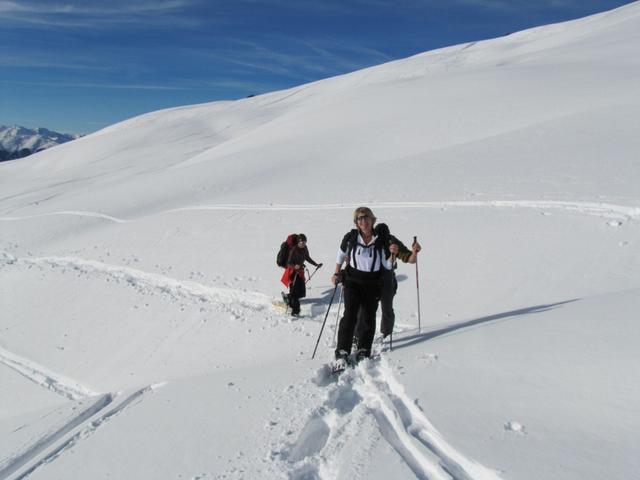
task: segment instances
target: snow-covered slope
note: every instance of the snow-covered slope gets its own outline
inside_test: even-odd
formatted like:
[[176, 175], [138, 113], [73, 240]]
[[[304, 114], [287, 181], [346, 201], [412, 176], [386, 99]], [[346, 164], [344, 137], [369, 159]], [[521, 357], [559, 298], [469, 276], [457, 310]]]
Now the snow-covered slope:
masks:
[[[640, 332], [634, 313], [640, 308], [640, 143], [636, 134], [640, 109], [640, 2], [619, 9], [568, 23], [534, 29], [493, 40], [451, 47], [288, 90], [233, 102], [219, 102], [149, 113], [19, 162], [0, 164], [0, 380], [7, 395], [0, 396], [0, 478], [231, 478], [628, 479], [640, 469], [635, 445], [640, 441], [640, 357], [634, 344]], [[421, 327], [418, 331], [415, 268], [400, 266], [395, 349], [332, 381], [321, 366], [331, 357], [339, 295], [335, 296], [316, 360], [309, 359], [333, 293], [326, 266], [311, 279], [301, 319], [293, 321], [272, 304], [280, 289], [274, 260], [278, 245], [290, 231], [306, 232], [312, 257], [331, 266], [354, 207], [366, 203], [407, 244], [415, 234], [424, 247], [419, 264]]]
[[75, 139], [79, 137], [78, 135], [64, 134], [52, 131], [45, 128], [30, 129], [19, 126], [6, 126], [0, 125], [0, 151], [4, 151], [7, 157], [15, 158], [17, 155], [24, 156], [29, 152], [34, 153]]

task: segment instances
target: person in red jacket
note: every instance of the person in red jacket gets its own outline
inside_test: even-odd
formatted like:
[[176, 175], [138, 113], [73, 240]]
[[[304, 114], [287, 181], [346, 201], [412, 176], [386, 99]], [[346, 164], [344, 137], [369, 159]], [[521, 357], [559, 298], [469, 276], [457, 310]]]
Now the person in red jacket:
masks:
[[291, 309], [292, 316], [298, 316], [300, 312], [300, 299], [306, 297], [306, 286], [304, 262], [306, 261], [318, 268], [322, 266], [322, 263], [318, 264], [310, 257], [307, 245], [307, 239], [306, 235], [302, 233], [298, 235], [297, 243], [289, 252], [286, 268], [281, 279], [282, 283], [289, 288], [289, 293], [287, 297], [287, 302]]

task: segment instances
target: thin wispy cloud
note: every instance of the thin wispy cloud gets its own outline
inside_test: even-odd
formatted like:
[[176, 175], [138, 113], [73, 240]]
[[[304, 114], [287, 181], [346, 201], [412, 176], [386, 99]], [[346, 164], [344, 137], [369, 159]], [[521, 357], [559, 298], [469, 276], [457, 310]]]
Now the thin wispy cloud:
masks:
[[265, 73], [286, 78], [300, 82], [305, 82], [349, 72], [357, 69], [391, 60], [388, 54], [365, 46], [346, 44], [333, 40], [314, 39], [307, 40], [281, 35], [275, 35], [270, 40], [269, 48], [266, 41], [232, 38], [227, 38], [220, 42], [224, 45], [207, 48], [177, 50], [178, 54], [187, 55], [207, 63], [218, 62], [225, 70], [233, 66], [242, 68], [234, 70], [239, 74], [252, 75]]
[[260, 58], [256, 56], [246, 56], [243, 58], [232, 54], [218, 53], [209, 53], [210, 58], [214, 58], [219, 61], [233, 65], [245, 67], [249, 73], [257, 74], [261, 72], [276, 76], [283, 77], [298, 81], [311, 81], [313, 77], [304, 74], [300, 68], [296, 69], [292, 68], [295, 64], [292, 56], [292, 61], [287, 62], [287, 65], [270, 63], [266, 58]]
[[539, 9], [550, 8], [571, 8], [580, 4], [575, 0], [537, 0], [535, 3], [528, 0], [451, 0], [452, 2], [489, 9], [516, 11], [531, 8]]
[[224, 79], [202, 82], [195, 83], [189, 86], [195, 89], [202, 89], [202, 88], [235, 92], [242, 91], [249, 93], [257, 94], [270, 91], [278, 88], [281, 86], [270, 82], [261, 82], [241, 81], [231, 78], [227, 79]]
[[274, 47], [268, 48], [256, 42], [239, 39], [225, 39], [222, 46], [217, 46], [209, 48], [184, 48], [174, 47], [170, 49], [171, 54], [186, 56], [219, 70], [228, 72], [235, 71], [238, 75], [251, 76], [262, 76], [266, 74], [286, 78], [300, 82], [312, 81], [320, 75], [324, 76], [339, 73], [337, 69], [313, 59], [310, 52], [287, 52], [281, 51]]
[[63, 70], [95, 72], [114, 72], [115, 68], [101, 64], [102, 65], [95, 64], [81, 63], [65, 61], [63, 62], [47, 58], [40, 57], [36, 55], [30, 56], [22, 56], [0, 55], [0, 67], [34, 69], [59, 70]]
[[27, 0], [19, 2], [4, 0], [0, 0], [0, 20], [10, 22], [12, 27], [27, 26], [44, 26], [68, 28], [99, 28], [107, 26], [122, 26], [134, 24], [188, 26], [197, 24], [200, 20], [187, 14], [189, 10], [194, 4], [194, 0], [169, 0], [154, 2], [102, 2], [98, 3], [84, 2], [69, 2], [62, 4], [48, 2]]
[[271, 8], [284, 9], [301, 13], [312, 14], [327, 14], [334, 15], [345, 14], [364, 13], [361, 9], [358, 1], [328, 0], [319, 1], [317, 0], [298, 0], [294, 1], [288, 0], [237, 0], [238, 3], [242, 3], [252, 7], [262, 6]]
[[532, 9], [559, 8], [571, 8], [590, 3], [592, 4], [603, 3], [596, 0], [537, 0], [532, 2], [531, 0], [351, 0], [352, 5], [357, 4], [363, 9], [366, 5], [370, 8], [374, 7], [398, 10], [399, 9], [409, 9], [413, 11], [417, 9], [427, 12], [433, 11], [437, 9], [444, 9], [449, 10], [461, 6], [470, 6], [484, 9], [512, 11], [524, 11]]
[[105, 15], [138, 13], [145, 14], [179, 10], [184, 9], [194, 4], [194, 0], [170, 0], [150, 2], [116, 2], [112, 1], [108, 3], [102, 2], [92, 3], [88, 1], [84, 2], [68, 2], [61, 4], [45, 1], [34, 1], [26, 0], [18, 2], [6, 0], [0, 0], [0, 14], [5, 14], [14, 13], [21, 14], [26, 13], [48, 15], [54, 14], [71, 15]]
[[301, 51], [296, 47], [291, 48], [291, 50], [298, 50], [287, 52], [273, 48], [266, 47], [264, 44], [235, 38], [234, 42], [243, 47], [242, 51], [246, 57], [250, 57], [254, 60], [260, 60], [260, 64], [265, 66], [270, 65], [279, 65], [284, 68], [294, 66], [307, 72], [311, 72], [323, 74], [329, 74], [336, 71], [334, 68], [324, 63], [319, 63], [315, 61], [309, 53], [311, 51]]
[[376, 49], [364, 46], [349, 44], [343, 44], [338, 42], [318, 41], [307, 41], [303, 43], [319, 57], [323, 60], [338, 66], [343, 71], [349, 71], [361, 68], [366, 65], [388, 62], [393, 59], [389, 55]]
[[9, 85], [42, 86], [57, 88], [76, 88], [99, 89], [130, 90], [145, 90], [168, 91], [185, 90], [187, 87], [179, 86], [174, 86], [142, 84], [95, 83], [73, 82], [40, 82], [18, 81], [10, 81], [0, 80], [0, 84]]

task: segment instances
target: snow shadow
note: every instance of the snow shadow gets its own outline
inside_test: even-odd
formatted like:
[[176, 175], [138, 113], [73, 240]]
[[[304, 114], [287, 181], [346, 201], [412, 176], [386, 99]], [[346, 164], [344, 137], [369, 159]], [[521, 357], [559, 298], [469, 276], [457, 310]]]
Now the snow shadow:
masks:
[[396, 281], [399, 283], [403, 282], [409, 279], [408, 275], [404, 274], [397, 274], [396, 277]]
[[313, 292], [318, 296], [314, 298], [309, 298], [307, 302], [321, 305], [328, 306], [335, 290], [334, 304], [338, 305], [337, 304], [339, 300], [342, 287], [342, 284], [336, 289], [332, 286], [323, 290], [319, 292]]
[[[324, 316], [328, 307], [331, 302], [331, 299], [334, 292], [334, 287], [329, 288], [326, 288], [318, 292], [312, 288], [307, 291], [307, 297], [300, 300], [301, 306], [310, 305], [311, 317]], [[335, 292], [335, 296], [333, 299], [333, 303], [331, 307], [332, 311], [335, 311], [340, 300], [341, 290], [342, 286], [339, 286]], [[318, 287], [319, 291], [322, 287]]]
[[523, 315], [542, 313], [566, 304], [581, 300], [578, 298], [554, 303], [537, 305], [520, 309], [503, 312], [458, 323], [452, 324], [423, 333], [395, 338], [394, 334], [393, 350], [404, 348], [461, 330], [486, 323], [493, 322]]

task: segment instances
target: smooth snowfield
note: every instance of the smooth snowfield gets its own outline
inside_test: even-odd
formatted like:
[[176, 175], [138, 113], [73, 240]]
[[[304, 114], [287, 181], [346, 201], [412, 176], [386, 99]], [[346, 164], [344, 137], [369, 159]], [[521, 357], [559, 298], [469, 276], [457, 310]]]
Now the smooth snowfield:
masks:
[[[288, 90], [233, 102], [220, 102], [150, 113], [22, 160], [0, 164], [0, 461], [0, 478], [351, 479], [632, 479], [640, 472], [640, 356], [638, 352], [640, 295], [640, 145], [637, 134], [640, 109], [640, 2], [608, 13], [477, 43], [451, 47]], [[422, 329], [418, 330], [416, 268], [399, 265], [394, 348], [336, 378], [328, 373], [339, 303], [337, 290], [315, 361], [310, 357], [335, 288], [329, 282], [340, 238], [351, 226], [352, 209], [366, 203], [408, 245], [415, 234], [423, 245], [418, 264]], [[325, 264], [311, 279], [300, 319], [292, 319], [275, 304], [282, 288], [274, 258], [280, 242], [291, 232], [306, 232], [312, 258]]]

